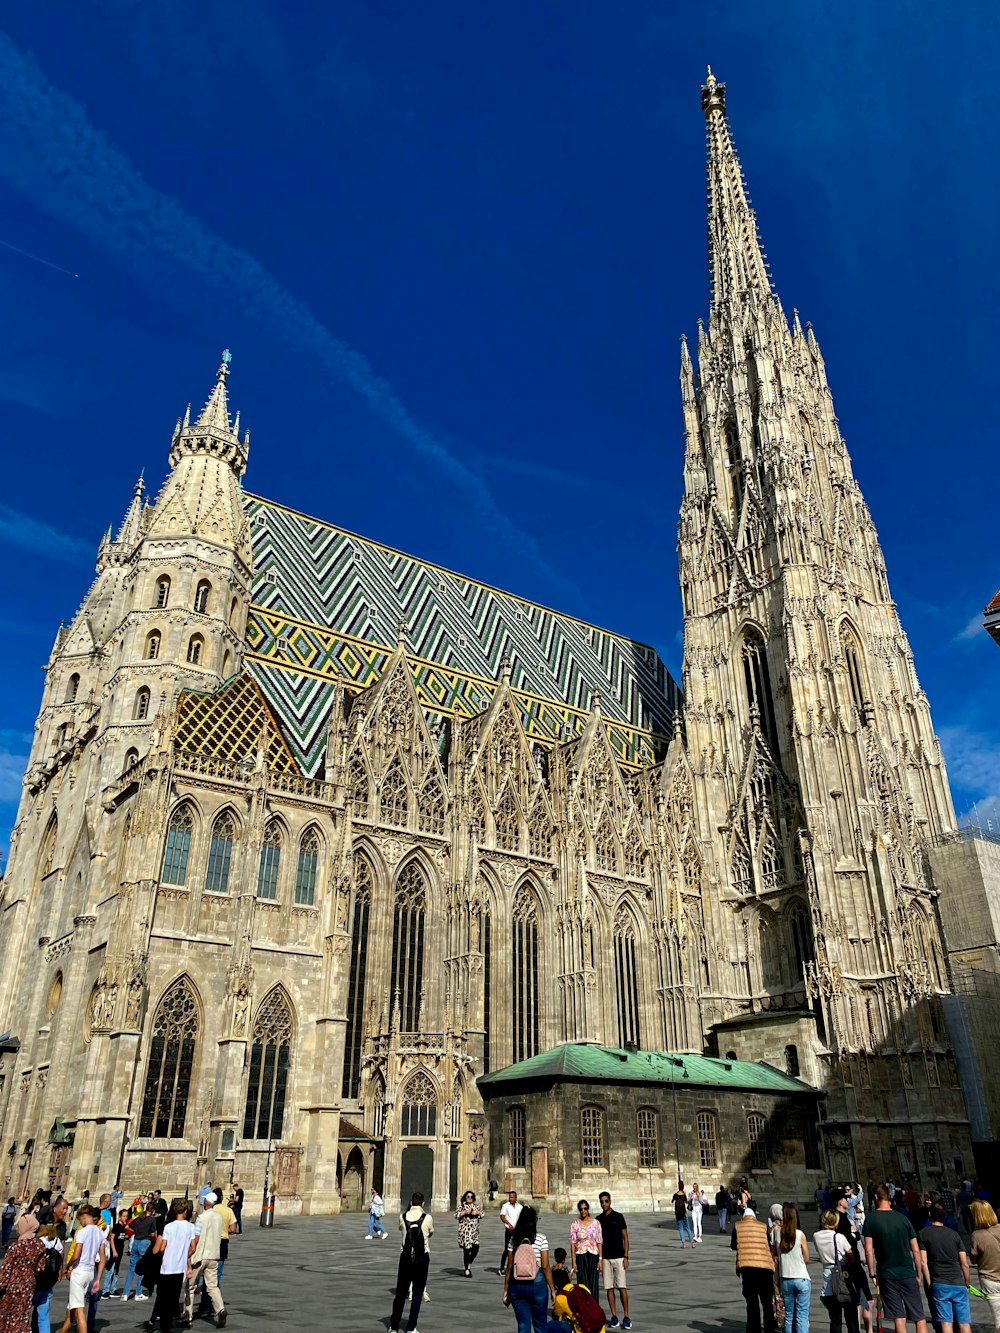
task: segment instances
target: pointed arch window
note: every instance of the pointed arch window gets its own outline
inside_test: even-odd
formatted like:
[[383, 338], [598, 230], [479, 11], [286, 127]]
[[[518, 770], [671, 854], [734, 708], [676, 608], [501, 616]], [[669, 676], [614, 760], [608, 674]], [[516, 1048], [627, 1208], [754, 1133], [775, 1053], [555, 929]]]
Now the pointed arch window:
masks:
[[278, 890], [282, 844], [282, 829], [278, 820], [272, 818], [265, 827], [258, 870], [257, 899], [276, 901], [278, 894]]
[[171, 581], [168, 575], [162, 575], [157, 579], [155, 587], [154, 603], [155, 607], [160, 609], [164, 608], [168, 605], [170, 592]]
[[495, 811], [496, 844], [498, 848], [518, 852], [520, 848], [520, 834], [521, 824], [519, 811], [513, 792], [508, 784]]
[[204, 645], [204, 641], [200, 635], [192, 635], [188, 642], [187, 651], [187, 662], [190, 664], [200, 664]]
[[235, 596], [231, 602], [228, 622], [230, 627], [235, 627], [237, 620], [239, 609], [239, 604], [238, 600]]
[[781, 853], [776, 839], [772, 831], [765, 827], [760, 853], [762, 885], [764, 890], [773, 890], [779, 888], [784, 880], [784, 873]]
[[366, 764], [361, 752], [355, 751], [351, 756], [348, 764], [347, 789], [351, 811], [355, 818], [369, 819], [369, 778]]
[[368, 937], [373, 887], [373, 878], [369, 862], [359, 855], [354, 862], [354, 895], [348, 987], [347, 1022], [342, 1084], [342, 1096], [355, 1100], [360, 1094], [361, 1061], [364, 1037], [364, 1018], [367, 966]]
[[617, 872], [617, 849], [613, 826], [607, 810], [605, 810], [598, 825], [594, 838], [595, 856], [596, 866], [600, 869], [612, 872]]
[[193, 606], [194, 611], [200, 613], [205, 613], [208, 607], [211, 590], [211, 583], [206, 579], [201, 579], [197, 585]]
[[136, 692], [133, 707], [133, 720], [143, 720], [147, 718], [149, 713], [151, 695], [149, 688], [143, 687]]
[[756, 710], [762, 731], [775, 759], [779, 756], [778, 736], [765, 642], [758, 631], [749, 628], [744, 635], [741, 653], [748, 706], [752, 710]]
[[621, 1048], [631, 1044], [640, 1045], [639, 991], [635, 925], [631, 915], [627, 910], [621, 910], [615, 920], [613, 935], [616, 1004], [617, 1010], [618, 1043]]
[[513, 1053], [514, 1063], [536, 1054], [540, 1050], [539, 957], [539, 926], [537, 900], [526, 884], [519, 891], [515, 900], [513, 913], [512, 986]]
[[263, 1001], [254, 1027], [251, 1047], [243, 1131], [244, 1138], [263, 1140], [280, 1140], [282, 1136], [288, 1077], [291, 1063], [292, 1015], [288, 1000], [281, 990], [276, 989]]
[[727, 468], [730, 475], [733, 498], [733, 507], [737, 514], [741, 511], [745, 487], [744, 472], [744, 463], [736, 421], [731, 417], [725, 421], [724, 431]]
[[814, 959], [812, 932], [808, 911], [804, 905], [800, 903], [792, 908], [789, 920], [790, 933], [796, 980], [803, 978], [807, 967]]
[[205, 886], [206, 892], [226, 894], [228, 890], [232, 855], [236, 832], [234, 820], [228, 812], [223, 812], [215, 821], [212, 830]]
[[420, 829], [435, 833], [443, 833], [445, 828], [446, 806], [445, 796], [437, 777], [432, 774], [426, 779], [420, 794], [418, 808]]
[[191, 807], [183, 804], [171, 816], [168, 826], [161, 877], [161, 882], [166, 884], [185, 885], [187, 868], [194, 822]]
[[537, 857], [549, 858], [551, 851], [551, 825], [541, 794], [536, 799], [529, 824], [528, 833], [530, 854]]
[[436, 1096], [432, 1082], [426, 1073], [419, 1071], [407, 1083], [403, 1093], [401, 1117], [401, 1136], [406, 1137], [415, 1137], [420, 1138], [433, 1137], [436, 1133]]
[[302, 835], [299, 845], [294, 898], [295, 905], [311, 907], [315, 905], [316, 886], [320, 845], [318, 835], [314, 828], [308, 828]]
[[701, 869], [699, 859], [693, 845], [689, 843], [684, 855], [682, 865], [682, 880], [685, 893], [695, 895], [701, 892]]
[[133, 764], [137, 762], [139, 757], [138, 750], [134, 748], [129, 748], [124, 757], [123, 768], [123, 772], [129, 769]]
[[865, 705], [865, 694], [859, 645], [852, 631], [845, 626], [842, 631], [842, 649], [846, 667], [851, 698], [854, 708], [863, 724], [867, 724]]
[[426, 883], [419, 865], [411, 860], [402, 870], [397, 881], [394, 909], [390, 989], [391, 1003], [395, 1006], [398, 1000], [401, 1030], [405, 1032], [419, 1031], [423, 984], [425, 913], [426, 909]]
[[485, 808], [481, 793], [475, 784], [470, 796], [469, 806], [470, 834], [475, 843], [481, 844], [485, 841], [486, 833], [486, 823]]
[[391, 762], [383, 780], [379, 795], [380, 822], [405, 828], [408, 823], [409, 790], [400, 757], [398, 753]]
[[80, 675], [77, 673], [72, 673], [68, 680], [65, 698], [65, 702], [70, 703], [75, 702], [78, 694], [80, 682]]
[[483, 961], [483, 1005], [484, 1041], [483, 1056], [484, 1072], [491, 1072], [492, 989], [493, 946], [492, 935], [492, 920], [488, 905], [484, 910], [482, 920], [481, 946]]
[[167, 990], [158, 1007], [154, 1018], [139, 1125], [139, 1137], [183, 1138], [199, 1032], [198, 1010], [194, 992], [187, 978], [181, 977]]
[[58, 822], [57, 815], [53, 812], [46, 827], [41, 846], [39, 860], [39, 882], [47, 877], [52, 871], [54, 864], [55, 852], [58, 829]]
[[740, 894], [747, 895], [753, 892], [753, 878], [750, 858], [746, 848], [741, 839], [737, 838], [734, 841], [730, 857], [731, 877], [732, 886]]
[[155, 631], [147, 635], [144, 657], [148, 660], [155, 660], [159, 657], [161, 644], [161, 637], [159, 632]]

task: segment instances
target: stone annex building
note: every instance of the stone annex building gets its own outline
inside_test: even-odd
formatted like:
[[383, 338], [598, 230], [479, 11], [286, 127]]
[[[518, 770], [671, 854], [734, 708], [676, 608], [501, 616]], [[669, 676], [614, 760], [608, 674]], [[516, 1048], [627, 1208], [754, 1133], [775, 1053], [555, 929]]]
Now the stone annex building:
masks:
[[[173, 431], [167, 480], [152, 504], [138, 487], [118, 532], [101, 542], [95, 582], [52, 650], [3, 889], [0, 976], [2, 1191], [156, 1184], [169, 1193], [213, 1177], [261, 1188], [266, 1168], [290, 1207], [324, 1213], [355, 1204], [376, 1172], [391, 1207], [413, 1181], [427, 1179], [435, 1208], [491, 1175], [560, 1204], [589, 1173], [638, 1201], [671, 1191], [678, 1156], [710, 1177], [791, 1161], [788, 1181], [914, 1173], [926, 1181], [972, 1168], [968, 1124], [940, 1006], [948, 984], [940, 918], [948, 887], [929, 883], [924, 849], [955, 827], [945, 769], [869, 513], [852, 474], [816, 338], [774, 296], [725, 114], [724, 87], [710, 75], [701, 95], [707, 125], [711, 302], [694, 365], [685, 343], [680, 357], [685, 456], [678, 557], [684, 616], [684, 699], [653, 650], [244, 492], [248, 440], [229, 416], [227, 355], [202, 414]], [[677, 1088], [668, 1063], [639, 1069], [641, 1051], [697, 1056], [700, 1095], [682, 1103], [693, 1146], [677, 1143]], [[801, 1109], [774, 1127], [772, 1094]], [[574, 1042], [607, 1050], [573, 1065]], [[527, 1061], [523, 1099], [508, 1067]], [[549, 1100], [532, 1123], [540, 1078]]]

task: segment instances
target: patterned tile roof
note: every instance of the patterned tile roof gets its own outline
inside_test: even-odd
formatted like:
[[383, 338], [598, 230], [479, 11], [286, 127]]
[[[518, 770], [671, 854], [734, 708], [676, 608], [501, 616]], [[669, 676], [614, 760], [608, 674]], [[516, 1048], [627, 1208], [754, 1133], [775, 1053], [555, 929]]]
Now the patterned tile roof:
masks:
[[252, 495], [246, 496], [254, 565], [253, 601], [247, 627], [247, 664], [277, 716], [304, 772], [313, 776], [322, 762], [326, 721], [334, 683], [339, 679], [358, 689], [376, 681], [404, 623], [408, 653], [420, 699], [428, 714], [476, 716], [488, 705], [506, 657], [512, 665], [511, 683], [530, 734], [547, 743], [570, 739], [581, 732], [597, 688], [614, 749], [625, 765], [651, 764], [662, 753], [681, 694], [653, 649]]
[[214, 693], [184, 692], [179, 703], [175, 743], [180, 750], [204, 751], [229, 761], [253, 757], [262, 735], [266, 728], [268, 766], [278, 771], [295, 771], [295, 760], [257, 683], [249, 675], [243, 674], [233, 678]]
[[584, 1043], [565, 1043], [505, 1068], [480, 1077], [477, 1082], [483, 1089], [500, 1091], [503, 1085], [533, 1080], [603, 1082], [637, 1084], [674, 1084], [702, 1087], [722, 1087], [780, 1093], [816, 1093], [812, 1087], [766, 1063], [723, 1059], [695, 1054], [654, 1051], [633, 1051]]

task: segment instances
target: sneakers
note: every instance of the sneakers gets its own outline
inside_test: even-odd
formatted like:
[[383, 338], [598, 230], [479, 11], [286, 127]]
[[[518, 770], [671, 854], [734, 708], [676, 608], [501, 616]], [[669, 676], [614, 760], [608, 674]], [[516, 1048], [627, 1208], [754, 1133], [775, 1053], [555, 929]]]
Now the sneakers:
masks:
[[137, 1301], [146, 1301], [150, 1298], [146, 1294], [141, 1291], [135, 1295], [134, 1299]]
[[225, 1327], [227, 1320], [227, 1311], [224, 1309], [219, 1312], [216, 1318], [216, 1327], [221, 1328]]
[[606, 1328], [618, 1328], [620, 1325], [617, 1316], [613, 1315], [608, 1320], [606, 1324]]
[[632, 1327], [632, 1322], [629, 1317], [625, 1317], [622, 1321], [621, 1326], [623, 1330], [630, 1330]]
[[364, 1239], [369, 1241], [373, 1239], [371, 1234], [365, 1234]]

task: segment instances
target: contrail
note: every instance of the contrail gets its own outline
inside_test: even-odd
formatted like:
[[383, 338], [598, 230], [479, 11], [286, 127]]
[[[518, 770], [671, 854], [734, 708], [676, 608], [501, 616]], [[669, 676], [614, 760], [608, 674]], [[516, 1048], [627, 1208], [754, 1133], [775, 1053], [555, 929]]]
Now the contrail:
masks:
[[189, 272], [292, 349], [315, 358], [323, 370], [350, 385], [377, 416], [465, 494], [469, 512], [544, 576], [555, 599], [583, 611], [587, 602], [578, 586], [544, 558], [535, 539], [523, 531], [501, 510], [482, 478], [415, 420], [394, 389], [360, 352], [335, 337], [318, 318], [251, 255], [227, 243], [168, 196], [152, 188], [129, 160], [89, 120], [82, 106], [66, 93], [54, 87], [31, 57], [24, 55], [5, 33], [0, 32], [0, 174], [51, 214], [84, 231], [95, 242], [129, 264], [147, 285], [159, 289], [155, 270], [164, 259]]
[[0, 240], [0, 245], [34, 261], [75, 278], [79, 278], [79, 274], [73, 272], [61, 266], [39, 256], [1, 239]]

